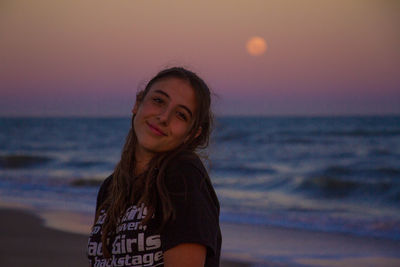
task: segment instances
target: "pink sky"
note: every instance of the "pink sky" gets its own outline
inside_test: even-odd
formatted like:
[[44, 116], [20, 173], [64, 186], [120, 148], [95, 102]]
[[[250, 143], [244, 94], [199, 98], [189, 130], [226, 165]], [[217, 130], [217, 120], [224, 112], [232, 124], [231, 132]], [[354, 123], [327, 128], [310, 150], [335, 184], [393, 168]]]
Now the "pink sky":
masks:
[[[76, 0], [3, 0], [0, 5], [0, 116], [48, 116], [69, 115], [100, 116], [129, 115], [136, 91], [159, 70], [166, 66], [183, 65], [199, 73], [219, 96], [215, 104], [216, 114], [279, 115], [400, 114], [400, 102], [400, 5], [395, 1], [339, 0], [325, 1], [196, 1]], [[250, 56], [245, 49], [246, 41], [253, 36], [262, 36], [268, 43], [267, 53], [258, 57]]]

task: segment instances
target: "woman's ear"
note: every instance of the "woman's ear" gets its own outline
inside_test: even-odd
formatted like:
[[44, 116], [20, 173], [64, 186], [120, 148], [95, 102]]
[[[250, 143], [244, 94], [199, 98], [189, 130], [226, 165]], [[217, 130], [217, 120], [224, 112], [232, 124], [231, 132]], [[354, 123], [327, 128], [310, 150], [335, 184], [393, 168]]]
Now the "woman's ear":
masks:
[[[199, 127], [195, 135], [194, 139], [195, 139], [201, 134], [202, 130], [202, 129], [203, 128]], [[185, 139], [183, 143], [186, 143], [189, 139], [191, 135], [189, 134]]]
[[195, 139], [196, 138], [202, 133], [202, 127], [200, 126], [197, 131], [195, 135]]

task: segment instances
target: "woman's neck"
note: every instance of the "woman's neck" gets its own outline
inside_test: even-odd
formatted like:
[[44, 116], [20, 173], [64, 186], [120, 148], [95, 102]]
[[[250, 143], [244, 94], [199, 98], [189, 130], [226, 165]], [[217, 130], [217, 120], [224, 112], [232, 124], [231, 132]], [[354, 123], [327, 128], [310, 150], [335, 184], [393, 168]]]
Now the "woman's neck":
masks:
[[146, 153], [143, 151], [136, 151], [135, 156], [135, 162], [134, 175], [136, 176], [141, 174], [145, 172], [146, 171], [151, 160], [154, 156], [152, 153]]

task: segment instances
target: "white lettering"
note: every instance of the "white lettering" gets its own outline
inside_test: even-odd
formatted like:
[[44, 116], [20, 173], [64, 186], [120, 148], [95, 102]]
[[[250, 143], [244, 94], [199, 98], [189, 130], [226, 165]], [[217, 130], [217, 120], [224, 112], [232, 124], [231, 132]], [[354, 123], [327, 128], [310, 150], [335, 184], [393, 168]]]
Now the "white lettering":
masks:
[[90, 256], [94, 256], [96, 255], [97, 247], [98, 243], [96, 242], [89, 242], [88, 245], [88, 255]]
[[159, 261], [163, 259], [163, 252], [161, 251], [157, 251], [155, 254], [154, 259], [155, 261]]
[[132, 253], [133, 251], [133, 244], [136, 244], [137, 243], [137, 239], [127, 239], [126, 242], [127, 251], [128, 253]]
[[121, 254], [121, 247], [120, 240], [121, 236], [118, 235], [118, 237], [117, 235], [113, 243], [112, 253], [115, 254]]
[[142, 263], [142, 259], [141, 255], [136, 255], [138, 256], [133, 256], [132, 259], [132, 264], [135, 265], [141, 265]]
[[101, 228], [100, 226], [94, 226], [92, 231], [91, 234], [92, 235], [99, 233]]
[[155, 235], [151, 236], [150, 235], [147, 239], [146, 237], [146, 250], [148, 250], [157, 249], [161, 247], [161, 244], [160, 235]]
[[145, 266], [149, 266], [153, 265], [154, 261], [154, 259], [153, 261], [154, 257], [153, 253], [148, 253], [150, 254], [144, 254], [143, 257], [143, 262]]
[[138, 251], [143, 251], [145, 250], [144, 245], [144, 233], [139, 233], [138, 236]]

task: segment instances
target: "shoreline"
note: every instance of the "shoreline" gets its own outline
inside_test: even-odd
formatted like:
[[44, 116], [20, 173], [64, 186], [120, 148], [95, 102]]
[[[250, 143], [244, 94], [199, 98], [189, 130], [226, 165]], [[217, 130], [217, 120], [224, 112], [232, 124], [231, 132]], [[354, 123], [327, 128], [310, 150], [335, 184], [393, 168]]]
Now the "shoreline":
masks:
[[[400, 241], [396, 241], [379, 238], [363, 237], [337, 233], [332, 233], [268, 226], [255, 226], [221, 223], [223, 238], [221, 257], [221, 267], [249, 267], [253, 265], [262, 266], [400, 266]], [[70, 212], [56, 211], [39, 211], [27, 206], [22, 205], [0, 202], [0, 216], [7, 219], [1, 220], [0, 266], [53, 266], [57, 257], [68, 266], [87, 266], [86, 251], [87, 239], [90, 228], [91, 218], [82, 214]], [[21, 258], [18, 265], [6, 260], [13, 259], [17, 256]], [[56, 266], [64, 266], [60, 265], [57, 261]]]

